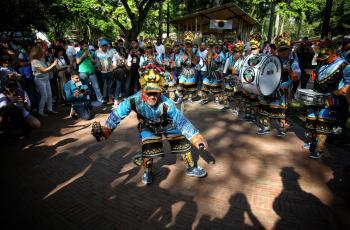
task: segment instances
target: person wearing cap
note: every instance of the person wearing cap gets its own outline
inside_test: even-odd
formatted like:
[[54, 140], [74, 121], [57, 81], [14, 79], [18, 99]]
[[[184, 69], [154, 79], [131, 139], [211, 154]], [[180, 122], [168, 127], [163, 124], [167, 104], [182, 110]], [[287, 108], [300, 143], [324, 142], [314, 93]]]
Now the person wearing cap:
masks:
[[[319, 44], [318, 58], [319, 64], [315, 71], [317, 76], [314, 85], [314, 89], [316, 92], [324, 94], [326, 97], [324, 105], [320, 106], [309, 106], [307, 114], [305, 135], [306, 139], [304, 144], [304, 148], [309, 149], [310, 153], [309, 157], [313, 159], [317, 159], [321, 157], [326, 147], [326, 141], [328, 136], [332, 131], [332, 129], [335, 124], [339, 107], [339, 97], [343, 96], [350, 99], [350, 66], [348, 61], [336, 53], [336, 44], [329, 39], [325, 39]], [[344, 49], [347, 46], [343, 46]]]
[[112, 88], [113, 82], [113, 71], [112, 73], [113, 68], [112, 66], [113, 52], [108, 49], [108, 41], [105, 39], [101, 39], [99, 42], [100, 47], [95, 53], [97, 60], [97, 64], [98, 68], [101, 73], [100, 86], [103, 92], [103, 89], [105, 84], [107, 89], [105, 93], [103, 93], [104, 100], [110, 103], [113, 101], [113, 92]]
[[103, 126], [98, 126], [94, 129], [93, 125], [92, 133], [98, 141], [101, 133], [104, 139], [108, 139], [112, 133], [123, 119], [129, 115], [131, 111], [136, 112], [139, 123], [138, 127], [139, 133], [142, 143], [142, 153], [138, 154], [134, 157], [134, 164], [144, 167], [144, 173], [142, 178], [143, 184], [151, 184], [153, 179], [152, 171], [153, 159], [164, 155], [162, 139], [163, 138], [169, 141], [172, 153], [181, 155], [187, 167], [186, 175], [196, 177], [205, 177], [206, 171], [199, 166], [193, 161], [191, 151], [191, 143], [197, 148], [204, 146], [204, 150], [208, 148], [207, 142], [195, 127], [191, 123], [176, 107], [173, 101], [162, 94], [165, 80], [156, 69], [150, 69], [147, 73], [141, 76], [140, 81], [142, 90], [125, 100], [117, 107], [112, 112]]
[[216, 102], [217, 106], [222, 98], [223, 90], [223, 78], [221, 72], [222, 68], [222, 64], [225, 60], [225, 56], [224, 52], [218, 50], [218, 47], [216, 43], [216, 39], [214, 35], [211, 35], [208, 39], [207, 44], [208, 42], [208, 53], [206, 57], [207, 73], [203, 79], [202, 92], [202, 99], [201, 104], [207, 104], [208, 102], [210, 92], [214, 95], [215, 99], [215, 104]]
[[243, 42], [238, 42], [235, 44], [228, 44], [229, 55], [226, 60], [223, 72], [226, 76], [225, 75], [224, 102], [224, 107], [223, 112], [229, 109], [229, 103], [233, 98], [234, 102], [233, 115], [239, 115], [240, 109], [240, 105], [242, 94], [242, 87], [240, 83], [239, 72], [244, 60], [243, 55], [244, 50], [244, 46]]
[[277, 135], [278, 136], [283, 138], [286, 134], [288, 123], [287, 125], [286, 111], [288, 107], [290, 97], [293, 84], [293, 82], [300, 80], [301, 71], [299, 66], [297, 57], [291, 51], [291, 42], [288, 33], [283, 33], [275, 38], [275, 40], [277, 51], [277, 56], [281, 59], [283, 67], [281, 79], [279, 88], [277, 89], [275, 93], [268, 97], [264, 97], [263, 100], [260, 100], [259, 123], [258, 121], [259, 127], [257, 134], [262, 135], [268, 134], [270, 131], [271, 123], [271, 119], [276, 119], [279, 125]]

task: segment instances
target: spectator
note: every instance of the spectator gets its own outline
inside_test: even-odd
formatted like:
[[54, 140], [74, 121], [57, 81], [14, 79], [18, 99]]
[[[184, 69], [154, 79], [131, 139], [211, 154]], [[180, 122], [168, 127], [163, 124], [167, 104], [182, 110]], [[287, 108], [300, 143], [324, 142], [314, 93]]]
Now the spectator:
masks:
[[274, 44], [270, 44], [270, 54], [272, 55], [276, 55], [276, 45]]
[[[29, 56], [28, 57], [27, 52], [25, 49], [21, 48], [18, 57], [19, 62], [19, 66], [20, 66], [18, 70], [20, 74], [24, 79], [27, 93], [28, 93], [30, 100], [32, 104], [32, 109], [33, 111], [38, 109], [38, 103], [37, 105], [38, 100], [35, 86], [33, 73]], [[27, 50], [30, 51], [30, 49]]]
[[97, 63], [94, 52], [88, 50], [88, 46], [87, 42], [83, 41], [79, 44], [81, 45], [81, 50], [77, 53], [76, 58], [77, 63], [79, 66], [79, 73], [81, 81], [86, 85], [88, 85], [89, 80], [90, 81], [96, 95], [97, 99], [100, 103], [106, 103], [103, 99], [95, 73], [95, 69], [94, 65]]
[[266, 41], [265, 41], [263, 46], [262, 53], [265, 54], [271, 54], [270, 42]]
[[3, 91], [7, 82], [11, 80], [16, 81], [19, 86], [20, 86], [20, 83], [18, 82], [22, 82], [23, 79], [21, 75], [20, 75], [10, 66], [11, 60], [9, 56], [7, 55], [2, 55], [0, 59], [0, 90]]
[[81, 81], [78, 73], [74, 71], [71, 75], [71, 80], [68, 81], [64, 86], [65, 94], [66, 96], [66, 100], [72, 104], [71, 111], [71, 117], [75, 117], [75, 116], [79, 117], [84, 120], [90, 120], [92, 117], [90, 102], [90, 91], [87, 85], [86, 85]]
[[130, 81], [130, 75], [129, 78], [126, 74], [126, 62], [125, 57], [121, 55], [117, 52], [113, 57], [113, 66], [115, 79], [116, 85], [115, 92], [115, 96], [114, 107], [118, 105], [122, 101], [122, 97], [128, 97], [129, 95]]
[[75, 71], [76, 67], [76, 62], [75, 57], [77, 52], [74, 47], [70, 41], [66, 42], [68, 43], [64, 43], [64, 49], [66, 50], [66, 54], [69, 60], [69, 62], [72, 66], [72, 67]]
[[[304, 70], [309, 69], [313, 68], [312, 67], [312, 61], [315, 54], [307, 37], [306, 37], [301, 40], [301, 44], [300, 45], [296, 50], [297, 55], [299, 60], [299, 64], [301, 69], [301, 87], [302, 89], [306, 88], [307, 84], [309, 80], [310, 75]], [[294, 86], [293, 89], [294, 92], [296, 90]]]
[[10, 135], [14, 134], [18, 131], [23, 131], [27, 134], [30, 130], [30, 128], [40, 128], [40, 121], [29, 113], [31, 104], [28, 95], [25, 91], [20, 89], [15, 81], [10, 81], [6, 84], [4, 92], [0, 94], [0, 128]]
[[127, 56], [127, 51], [124, 45], [124, 41], [121, 37], [119, 40], [118, 38], [118, 43], [116, 49], [116, 50], [119, 54], [120, 55], [126, 58]]
[[52, 95], [49, 74], [54, 69], [58, 62], [56, 59], [49, 67], [43, 60], [44, 54], [43, 49], [39, 46], [33, 46], [30, 53], [31, 60], [31, 64], [34, 75], [34, 80], [37, 88], [40, 94], [39, 111], [39, 115], [44, 117], [48, 115], [44, 113], [45, 103], [47, 106], [48, 113], [53, 114], [57, 114], [57, 112], [52, 109]]
[[96, 55], [98, 62], [99, 69], [101, 73], [100, 82], [101, 82], [100, 86], [102, 90], [103, 91], [105, 84], [107, 89], [105, 94], [103, 95], [105, 100], [108, 102], [112, 102], [113, 100], [113, 91], [112, 93], [113, 77], [112, 66], [113, 50], [108, 50], [108, 44], [107, 40], [103, 39], [99, 41], [101, 48], [96, 51]]
[[139, 70], [138, 72], [140, 62], [140, 58], [143, 53], [143, 49], [139, 48], [139, 45], [137, 40], [131, 40], [131, 47], [127, 60], [127, 67], [129, 70], [130, 85], [129, 88], [129, 95], [133, 95], [135, 92], [135, 87], [137, 92], [140, 90], [139, 77]]
[[[144, 47], [144, 43], [143, 36], [140, 36], [138, 41], [139, 47], [143, 49]], [[131, 42], [132, 42], [132, 41], [131, 40]]]
[[58, 60], [57, 69], [57, 74], [58, 80], [57, 78], [58, 84], [58, 95], [60, 99], [65, 100], [64, 86], [67, 81], [68, 81], [67, 76], [69, 73], [70, 67], [70, 63], [68, 58], [66, 54], [66, 50], [62, 47], [56, 47], [54, 57]]
[[163, 44], [162, 43], [162, 39], [163, 38], [159, 37], [158, 36], [157, 41], [155, 45], [156, 53], [159, 54], [164, 54], [165, 52], [165, 48]]

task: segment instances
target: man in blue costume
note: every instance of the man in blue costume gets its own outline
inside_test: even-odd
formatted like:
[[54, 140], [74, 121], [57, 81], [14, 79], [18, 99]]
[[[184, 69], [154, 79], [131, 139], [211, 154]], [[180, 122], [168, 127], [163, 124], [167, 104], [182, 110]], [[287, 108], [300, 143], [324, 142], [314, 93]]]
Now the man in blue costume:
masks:
[[140, 82], [142, 90], [125, 100], [111, 113], [104, 126], [100, 126], [98, 122], [93, 124], [92, 133], [98, 141], [102, 139], [107, 139], [122, 120], [132, 111], [136, 112], [139, 122], [138, 128], [140, 137], [142, 141], [142, 153], [134, 157], [134, 164], [144, 167], [144, 173], [142, 178], [143, 184], [148, 184], [152, 183], [152, 172], [153, 158], [164, 156], [162, 138], [163, 137], [168, 140], [170, 144], [172, 153], [181, 155], [187, 167], [186, 175], [196, 177], [204, 177], [207, 171], [196, 165], [192, 158], [191, 149], [191, 143], [198, 149], [203, 146], [206, 150], [208, 146], [207, 142], [195, 127], [191, 123], [176, 107], [173, 101], [161, 94], [165, 83], [163, 78], [156, 69], [151, 69], [141, 77]]

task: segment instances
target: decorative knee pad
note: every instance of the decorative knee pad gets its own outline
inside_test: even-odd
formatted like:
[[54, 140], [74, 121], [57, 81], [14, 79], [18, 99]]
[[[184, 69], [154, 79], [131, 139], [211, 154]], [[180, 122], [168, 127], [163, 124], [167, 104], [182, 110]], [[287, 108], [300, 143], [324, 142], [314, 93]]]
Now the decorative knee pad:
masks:
[[171, 152], [174, 154], [182, 154], [190, 151], [191, 147], [191, 143], [183, 136], [182, 135], [177, 137], [171, 138], [168, 139], [171, 148]]
[[187, 168], [191, 168], [195, 166], [192, 156], [191, 152], [190, 151], [182, 154], [181, 155], [181, 156], [185, 163]]
[[164, 156], [163, 148], [163, 144], [161, 140], [162, 139], [156, 140], [146, 140], [142, 142], [142, 157], [148, 158], [152, 158]]

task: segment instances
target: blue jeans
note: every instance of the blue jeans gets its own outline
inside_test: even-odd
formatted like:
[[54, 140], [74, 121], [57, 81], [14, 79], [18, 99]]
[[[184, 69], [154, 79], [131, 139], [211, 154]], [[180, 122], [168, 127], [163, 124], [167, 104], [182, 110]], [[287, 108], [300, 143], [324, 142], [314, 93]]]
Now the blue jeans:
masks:
[[77, 113], [80, 118], [84, 120], [88, 120], [92, 119], [92, 115], [90, 110], [86, 102], [79, 102], [72, 104], [72, 106], [73, 110]]
[[109, 73], [101, 73], [101, 82], [100, 86], [103, 92], [104, 86], [106, 83], [107, 85], [107, 90], [106, 94], [103, 95], [106, 99], [114, 97], [113, 96], [112, 87], [113, 83], [113, 79], [114, 77], [112, 72], [107, 72]]
[[95, 74], [91, 74], [83, 73], [79, 72], [80, 78], [83, 83], [84, 84], [88, 85], [90, 81], [95, 93], [96, 97], [98, 101], [102, 102], [104, 101], [102, 97], [102, 96], [97, 79]]
[[131, 80], [130, 76], [122, 77], [118, 77], [118, 75], [128, 74], [124, 71], [125, 72], [121, 71], [116, 73], [117, 76], [116, 77], [115, 99], [117, 100], [121, 100], [122, 97], [128, 97], [130, 92], [130, 86]]

